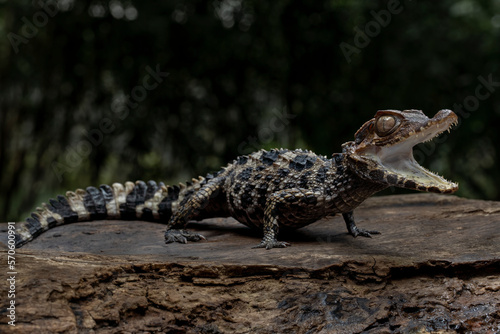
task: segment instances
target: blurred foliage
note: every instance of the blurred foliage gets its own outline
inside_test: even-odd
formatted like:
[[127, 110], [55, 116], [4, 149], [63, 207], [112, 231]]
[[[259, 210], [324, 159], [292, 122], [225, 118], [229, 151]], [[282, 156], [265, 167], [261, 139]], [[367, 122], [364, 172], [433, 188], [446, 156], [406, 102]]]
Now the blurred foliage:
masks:
[[[500, 1], [471, 0], [451, 1], [311, 1], [281, 0], [271, 1], [215, 0], [144, 1], [124, 0], [78, 2], [73, 0], [33, 1], [4, 1], [0, 3], [0, 185], [0, 216], [4, 220], [20, 220], [40, 202], [68, 189], [136, 179], [155, 179], [173, 183], [218, 169], [238, 155], [264, 147], [309, 148], [326, 156], [339, 151], [341, 144], [352, 139], [355, 131], [379, 109], [421, 109], [431, 116], [440, 109], [453, 109], [465, 104], [460, 115], [460, 125], [449, 134], [415, 148], [416, 159], [422, 164], [460, 183], [460, 196], [500, 200], [498, 158], [500, 107]], [[340, 43], [358, 48], [346, 57]], [[151, 73], [156, 71], [166, 73], [156, 81]], [[489, 87], [477, 88], [490, 79]]]

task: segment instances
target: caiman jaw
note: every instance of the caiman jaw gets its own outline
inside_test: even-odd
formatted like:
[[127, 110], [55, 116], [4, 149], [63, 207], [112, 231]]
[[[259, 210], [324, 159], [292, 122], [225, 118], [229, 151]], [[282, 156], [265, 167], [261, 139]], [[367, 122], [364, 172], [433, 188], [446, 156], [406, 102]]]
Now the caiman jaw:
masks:
[[440, 110], [431, 120], [419, 110], [408, 110], [402, 111], [390, 110], [378, 111], [374, 119], [366, 123], [356, 134], [356, 142], [343, 148], [351, 153], [350, 158], [355, 160], [358, 169], [361, 162], [369, 170], [368, 175], [364, 172], [360, 176], [369, 178], [374, 181], [409, 189], [440, 193], [452, 193], [458, 189], [458, 184], [451, 182], [419, 165], [414, 159], [412, 150], [415, 145], [431, 140], [457, 123], [457, 116], [450, 110]]

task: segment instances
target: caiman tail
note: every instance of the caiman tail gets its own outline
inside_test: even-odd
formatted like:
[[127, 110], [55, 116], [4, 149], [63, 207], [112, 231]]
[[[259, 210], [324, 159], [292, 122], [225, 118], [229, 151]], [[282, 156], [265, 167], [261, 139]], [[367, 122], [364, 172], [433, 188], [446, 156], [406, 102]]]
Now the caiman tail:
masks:
[[68, 191], [65, 196], [60, 195], [55, 199], [50, 199], [48, 204], [44, 203], [23, 222], [16, 225], [16, 247], [20, 247], [53, 227], [76, 222], [117, 219], [122, 220], [140, 220], [157, 222], [166, 224], [179, 205], [214, 176], [209, 174], [206, 178], [200, 177], [184, 184], [165, 186], [164, 182], [147, 181], [126, 182], [125, 184], [115, 183], [111, 186], [102, 184], [99, 188], [93, 187], [88, 187], [84, 190]]

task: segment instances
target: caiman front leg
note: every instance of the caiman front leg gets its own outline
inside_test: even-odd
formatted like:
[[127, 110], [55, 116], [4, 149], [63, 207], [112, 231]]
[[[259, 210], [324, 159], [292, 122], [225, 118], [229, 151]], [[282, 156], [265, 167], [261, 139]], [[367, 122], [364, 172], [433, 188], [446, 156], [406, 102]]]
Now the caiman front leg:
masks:
[[279, 229], [278, 219], [279, 217], [279, 206], [283, 203], [283, 199], [279, 196], [272, 194], [268, 200], [264, 211], [263, 228], [264, 237], [261, 242], [256, 246], [251, 248], [264, 248], [268, 249], [275, 248], [284, 248], [291, 245], [289, 243], [277, 241], [277, 237]]
[[[282, 213], [288, 213], [299, 210], [301, 212], [315, 212], [317, 201], [317, 197], [308, 189], [295, 188], [293, 189], [285, 189], [270, 195], [266, 204], [264, 212], [263, 227], [264, 236], [260, 244], [252, 248], [264, 248], [268, 249], [275, 248], [282, 248], [290, 246], [289, 242], [278, 241], [277, 238], [279, 227], [279, 220], [283, 218]], [[317, 219], [310, 219], [313, 221]]]
[[277, 241], [277, 237], [279, 229], [278, 220], [278, 206], [281, 202], [273, 197], [266, 206], [264, 213], [263, 230], [264, 236], [261, 242], [256, 246], [251, 248], [264, 248], [268, 249], [275, 248], [284, 248], [291, 245], [289, 243], [281, 241]]
[[374, 230], [370, 231], [358, 228], [355, 223], [353, 216], [353, 211], [349, 211], [351, 212], [343, 213], [342, 215], [346, 224], [349, 234], [350, 234], [354, 237], [360, 236], [367, 237], [371, 237], [372, 234], [382, 234], [379, 232]]

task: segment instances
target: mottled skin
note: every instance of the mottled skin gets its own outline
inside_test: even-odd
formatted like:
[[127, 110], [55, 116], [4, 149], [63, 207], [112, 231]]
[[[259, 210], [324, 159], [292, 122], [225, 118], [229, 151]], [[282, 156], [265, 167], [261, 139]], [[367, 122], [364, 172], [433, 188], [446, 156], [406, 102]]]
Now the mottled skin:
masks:
[[[231, 216], [247, 226], [263, 229], [265, 239], [256, 247], [285, 247], [289, 243], [276, 241], [276, 237], [280, 226], [299, 228], [312, 223], [324, 217], [336, 214], [350, 212], [373, 193], [388, 187], [378, 183], [366, 182], [349, 169], [344, 154], [336, 154], [331, 160], [308, 151], [297, 150], [293, 151], [281, 149], [266, 151], [262, 150], [249, 155], [240, 157], [224, 169], [220, 174], [205, 185], [180, 208], [170, 219], [165, 236], [167, 242], [182, 242], [199, 240], [203, 236], [183, 230], [186, 222], [196, 216], [198, 211], [220, 201], [226, 202], [226, 211], [224, 216]], [[370, 236], [369, 232], [355, 229], [352, 233]]]
[[263, 230], [264, 237], [257, 248], [287, 247], [289, 243], [277, 240], [279, 227], [300, 228], [325, 217], [341, 213], [350, 235], [369, 237], [380, 232], [358, 229], [353, 218], [353, 210], [372, 194], [391, 186], [440, 193], [453, 193], [458, 186], [428, 171], [416, 163], [412, 155], [412, 146], [431, 139], [458, 121], [456, 115], [448, 110], [441, 110], [431, 120], [418, 110], [385, 110], [377, 112], [374, 118], [364, 124], [355, 135], [355, 141], [344, 143], [342, 153], [333, 154], [331, 159], [317, 155], [310, 151], [278, 149], [267, 151], [263, 150], [238, 158], [214, 175], [209, 174], [206, 178], [201, 177], [186, 185], [165, 187], [161, 182], [158, 186], [154, 181], [119, 184], [114, 184], [112, 188], [106, 185], [70, 192], [33, 213], [22, 226], [18, 227], [17, 246], [22, 245], [53, 226], [79, 221], [102, 219], [146, 220], [167, 223], [165, 238], [166, 243], [204, 240], [202, 235], [184, 229], [189, 220], [199, 220], [211, 217], [233, 217], [243, 224]]

